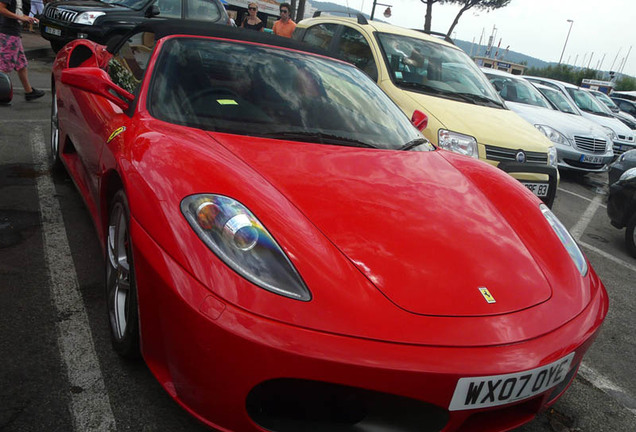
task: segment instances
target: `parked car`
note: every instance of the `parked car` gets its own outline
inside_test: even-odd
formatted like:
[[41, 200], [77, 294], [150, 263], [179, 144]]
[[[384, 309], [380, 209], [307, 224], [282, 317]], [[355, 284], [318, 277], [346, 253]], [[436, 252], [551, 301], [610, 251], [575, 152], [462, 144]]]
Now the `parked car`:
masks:
[[228, 15], [220, 0], [105, 0], [101, 1], [89, 0], [54, 0], [46, 5], [40, 20], [40, 31], [42, 36], [50, 42], [55, 53], [70, 41], [79, 38], [89, 39], [105, 45], [111, 40], [115, 40], [145, 19], [153, 17], [192, 19], [206, 21], [213, 23], [230, 24]]
[[109, 326], [114, 349], [125, 358], [141, 355], [167, 393], [207, 426], [226, 431], [373, 430], [421, 431], [423, 426], [449, 432], [476, 428], [496, 432], [519, 426], [556, 401], [572, 382], [606, 315], [609, 303], [605, 288], [575, 241], [548, 207], [508, 174], [476, 159], [434, 147], [368, 76], [348, 63], [307, 52], [313, 48], [290, 39], [233, 28], [185, 21], [149, 20], [107, 48], [87, 39], [70, 42], [58, 55], [52, 69], [51, 148], [57, 165], [65, 166], [86, 203], [104, 251]]
[[604, 106], [599, 102], [586, 90], [565, 82], [541, 77], [525, 76], [523, 77], [534, 83], [539, 83], [555, 89], [561, 92], [577, 109], [577, 113], [598, 123], [606, 127], [613, 132], [614, 153], [619, 154], [632, 149], [636, 148], [636, 139], [633, 131], [621, 122], [612, 116]]
[[609, 172], [609, 176], [610, 192], [607, 205], [607, 212], [613, 226], [620, 229], [626, 228], [625, 237], [626, 246], [628, 251], [632, 256], [636, 257], [636, 150], [632, 150], [622, 154], [611, 166]]
[[556, 150], [547, 138], [513, 112], [509, 110], [473, 61], [459, 48], [438, 38], [420, 32], [366, 19], [362, 15], [352, 18], [326, 15], [303, 20], [298, 23], [293, 37], [326, 50], [333, 56], [354, 64], [370, 76], [398, 105], [410, 117], [417, 109], [428, 115], [428, 127], [422, 132], [430, 141], [443, 148], [483, 160], [508, 172], [523, 183], [549, 205], [553, 202], [557, 187]]
[[611, 100], [616, 103], [620, 110], [624, 111], [632, 116], [636, 116], [636, 102], [631, 100], [613, 96], [612, 95]]
[[625, 111], [620, 109], [618, 105], [606, 94], [597, 90], [590, 90], [588, 91], [598, 99], [601, 102], [612, 112], [615, 117], [621, 121], [631, 129], [634, 130], [636, 129], [636, 118], [631, 114]]
[[529, 82], [522, 77], [493, 69], [482, 68], [482, 70], [505, 101], [507, 106], [542, 132], [553, 142], [557, 150], [559, 168], [588, 172], [602, 172], [607, 170], [607, 165], [614, 159], [613, 144], [606, 130], [596, 123], [581, 116], [574, 116], [554, 109], [546, 98]]

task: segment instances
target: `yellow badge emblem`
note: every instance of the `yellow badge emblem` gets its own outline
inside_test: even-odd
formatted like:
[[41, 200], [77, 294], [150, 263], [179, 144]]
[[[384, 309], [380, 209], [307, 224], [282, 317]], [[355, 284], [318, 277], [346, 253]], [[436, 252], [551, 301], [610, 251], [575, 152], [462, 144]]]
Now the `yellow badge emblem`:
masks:
[[495, 303], [496, 301], [495, 299], [486, 287], [479, 287], [479, 290], [484, 298], [487, 302], [488, 303]]
[[117, 136], [126, 130], [126, 128], [127, 127], [124, 126], [120, 127], [112, 132], [107, 141], [107, 143], [109, 143]]

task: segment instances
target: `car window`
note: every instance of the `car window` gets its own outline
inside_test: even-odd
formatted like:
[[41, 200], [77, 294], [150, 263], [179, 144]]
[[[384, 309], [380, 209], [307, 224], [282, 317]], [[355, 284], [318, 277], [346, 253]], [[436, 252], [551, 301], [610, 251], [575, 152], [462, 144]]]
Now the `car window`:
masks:
[[588, 93], [582, 90], [575, 88], [567, 87], [566, 89], [575, 102], [579, 109], [590, 113], [602, 115], [607, 115], [607, 111]]
[[303, 41], [314, 46], [316, 46], [326, 50], [328, 49], [338, 27], [336, 24], [329, 24], [323, 23], [308, 28], [303, 39]]
[[506, 101], [515, 102], [552, 109], [549, 103], [537, 89], [525, 80], [513, 78], [486, 73], [487, 78], [488, 77], [495, 88]]
[[435, 42], [417, 38], [389, 33], [376, 33], [379, 43], [384, 55], [384, 59], [392, 80], [398, 87], [475, 104], [503, 106], [501, 100], [488, 80], [474, 63], [463, 51]]
[[190, 18], [198, 20], [217, 22], [221, 17], [221, 12], [216, 3], [208, 0], [186, 0], [186, 18]]
[[540, 92], [561, 111], [572, 114], [576, 114], [578, 115], [577, 111], [560, 91], [550, 88], [541, 88]]
[[108, 73], [114, 83], [131, 93], [136, 94], [140, 85], [153, 49], [155, 44], [155, 38], [153, 33], [145, 32], [140, 32], [131, 36], [111, 58], [108, 65]]
[[160, 11], [159, 16], [163, 18], [182, 18], [181, 5], [181, 0], [157, 0], [157, 5]]
[[605, 93], [599, 92], [593, 92], [594, 95], [603, 103], [608, 107], [611, 109], [615, 109], [618, 108], [615, 103], [611, 100], [609, 96], [608, 97]]
[[228, 41], [217, 41], [206, 38], [185, 38], [173, 37], [166, 40], [156, 63], [149, 93], [148, 109], [153, 116], [165, 121], [217, 132], [328, 144], [395, 149], [422, 136], [409, 120], [369, 77], [358, 69], [348, 64], [283, 49]]
[[622, 101], [620, 103], [620, 109], [630, 114], [636, 114], [636, 106], [633, 105], [628, 102]]
[[336, 51], [337, 55], [344, 60], [352, 63], [370, 76], [376, 82], [378, 77], [377, 67], [369, 44], [363, 35], [356, 30], [350, 27], [344, 27], [343, 31], [340, 37]]

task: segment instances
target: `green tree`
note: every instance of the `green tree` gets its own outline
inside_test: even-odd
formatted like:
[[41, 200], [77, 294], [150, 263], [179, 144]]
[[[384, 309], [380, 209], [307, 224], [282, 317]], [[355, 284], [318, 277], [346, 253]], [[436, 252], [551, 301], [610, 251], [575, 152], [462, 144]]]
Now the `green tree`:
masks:
[[622, 77], [616, 81], [616, 85], [615, 90], [620, 91], [636, 91], [636, 78], [635, 78], [631, 76], [624, 76]]
[[566, 82], [579, 86], [583, 79], [602, 79], [601, 75], [598, 71], [591, 69], [577, 69], [571, 66], [563, 64], [556, 64], [558, 65], [553, 65], [543, 68], [528, 68], [524, 74], [544, 77]]

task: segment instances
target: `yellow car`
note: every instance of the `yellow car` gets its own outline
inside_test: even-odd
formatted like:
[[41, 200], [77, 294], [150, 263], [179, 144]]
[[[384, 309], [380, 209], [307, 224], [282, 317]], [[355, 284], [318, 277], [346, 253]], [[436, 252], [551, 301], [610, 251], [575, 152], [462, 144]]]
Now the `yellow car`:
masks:
[[410, 118], [417, 109], [428, 116], [428, 127], [422, 132], [433, 143], [443, 148], [483, 160], [510, 173], [551, 207], [558, 185], [557, 156], [556, 149], [545, 135], [507, 108], [488, 80], [466, 53], [454, 45], [423, 33], [375, 21], [368, 21], [360, 14], [357, 19], [337, 16], [320, 16], [300, 21], [294, 33], [294, 38], [324, 49], [334, 56], [354, 64], [369, 75]]

